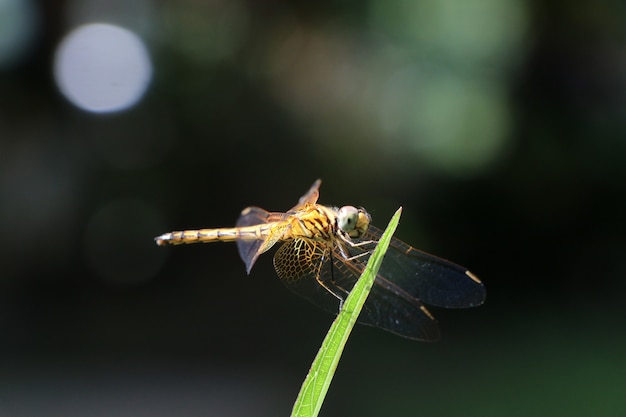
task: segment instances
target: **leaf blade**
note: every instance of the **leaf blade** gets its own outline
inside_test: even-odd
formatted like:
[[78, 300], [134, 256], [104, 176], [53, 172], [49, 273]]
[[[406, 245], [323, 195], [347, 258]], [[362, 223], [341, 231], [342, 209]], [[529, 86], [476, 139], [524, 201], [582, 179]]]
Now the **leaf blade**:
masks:
[[395, 230], [399, 222], [402, 209], [401, 206], [395, 213], [368, 261], [363, 273], [344, 302], [342, 308], [330, 328], [303, 383], [293, 408], [291, 417], [314, 417], [318, 415], [340, 359], [346, 343], [369, 293]]

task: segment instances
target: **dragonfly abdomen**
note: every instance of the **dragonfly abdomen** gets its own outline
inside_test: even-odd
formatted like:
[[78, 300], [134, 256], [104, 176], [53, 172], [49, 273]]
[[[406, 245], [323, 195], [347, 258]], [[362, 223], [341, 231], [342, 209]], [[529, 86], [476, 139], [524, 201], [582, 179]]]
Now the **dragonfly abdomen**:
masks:
[[272, 223], [251, 226], [230, 228], [205, 229], [178, 231], [167, 233], [155, 238], [156, 243], [160, 246], [197, 243], [224, 242], [228, 242], [242, 240], [258, 240], [265, 239], [271, 230]]

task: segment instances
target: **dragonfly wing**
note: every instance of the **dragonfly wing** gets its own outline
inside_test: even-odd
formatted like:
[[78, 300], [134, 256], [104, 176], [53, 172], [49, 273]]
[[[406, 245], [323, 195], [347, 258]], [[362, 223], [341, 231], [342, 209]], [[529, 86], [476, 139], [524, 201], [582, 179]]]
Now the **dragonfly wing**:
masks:
[[[478, 278], [463, 267], [446, 260], [416, 249], [396, 238], [392, 238], [389, 249], [382, 263], [379, 275], [389, 282], [401, 288], [413, 297], [421, 300], [427, 304], [449, 308], [458, 308], [478, 306], [484, 302], [486, 294], [485, 288]], [[379, 241], [383, 231], [371, 225], [363, 239]]]
[[[274, 265], [281, 280], [290, 290], [326, 311], [338, 315], [341, 300], [345, 300], [365, 266], [367, 260], [366, 256], [348, 261], [344, 259], [338, 247], [332, 251], [321, 245], [303, 240], [286, 241], [279, 249], [274, 258]], [[371, 290], [358, 319], [358, 323], [374, 326], [411, 339], [426, 341], [433, 341], [439, 339], [439, 331], [437, 323], [420, 301], [412, 297], [391, 283], [380, 285], [381, 281], [377, 278], [376, 283]]]
[[[414, 297], [393, 283], [389, 282], [379, 274], [376, 279], [367, 299], [358, 320], [359, 323], [378, 327], [407, 338], [423, 341], [434, 341], [439, 339], [440, 333], [437, 322], [420, 300]], [[369, 256], [363, 256], [349, 261], [344, 259], [340, 251], [336, 250], [333, 257], [333, 268], [332, 275], [336, 286], [350, 291], [364, 270]]]
[[328, 312], [337, 315], [341, 300], [319, 284], [316, 278], [319, 274], [325, 275], [330, 264], [328, 260], [328, 251], [313, 241], [302, 239], [294, 239], [286, 242], [279, 248], [274, 257], [274, 266], [278, 276], [283, 284], [293, 292]]
[[321, 179], [317, 179], [310, 188], [299, 200], [297, 205], [293, 207], [290, 211], [295, 211], [301, 207], [307, 204], [315, 204], [319, 197], [319, 188], [321, 184]]
[[[317, 179], [310, 188], [299, 200], [298, 204], [291, 209], [288, 213], [273, 213], [258, 207], [249, 207], [243, 210], [236, 224], [237, 227], [251, 226], [284, 220], [289, 214], [295, 212], [303, 206], [309, 204], [315, 204], [319, 197], [319, 188], [321, 184], [321, 180]], [[237, 245], [240, 256], [246, 266], [246, 270], [248, 275], [259, 256], [273, 246], [281, 237], [275, 233], [264, 240], [238, 240]]]
[[[276, 232], [269, 235], [266, 239], [252, 240], [247, 240], [241, 239], [237, 241], [238, 252], [245, 265], [248, 275], [259, 256], [270, 248], [282, 237], [282, 233], [278, 233], [278, 227]], [[273, 222], [278, 222], [286, 216], [282, 213], [272, 213], [258, 207], [248, 207], [242, 211], [236, 223], [236, 227], [242, 227], [251, 226]]]

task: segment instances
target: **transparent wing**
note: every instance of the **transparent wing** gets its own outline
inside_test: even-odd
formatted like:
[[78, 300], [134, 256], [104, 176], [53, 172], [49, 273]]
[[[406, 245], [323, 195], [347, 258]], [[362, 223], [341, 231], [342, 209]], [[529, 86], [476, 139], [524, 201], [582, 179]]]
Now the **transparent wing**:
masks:
[[[261, 208], [252, 206], [243, 210], [236, 223], [237, 227], [251, 226], [273, 222], [279, 222], [284, 220], [291, 214], [308, 204], [315, 204], [319, 196], [319, 188], [321, 184], [321, 180], [317, 179], [306, 193], [301, 197], [296, 205], [286, 213], [270, 212]], [[248, 275], [260, 255], [276, 243], [282, 237], [275, 234], [264, 240], [238, 240], [237, 245], [239, 254], [245, 265]], [[273, 241], [268, 241], [268, 239], [273, 239]]]
[[[275, 269], [282, 282], [291, 290], [321, 308], [333, 314], [338, 314], [341, 300], [345, 300], [365, 266], [368, 256], [350, 260], [344, 259], [338, 246], [332, 248], [319, 242], [298, 239], [284, 243], [279, 249], [274, 258]], [[378, 277], [358, 319], [359, 323], [378, 327], [408, 338], [425, 341], [432, 341], [440, 338], [437, 323], [420, 301], [384, 278]]]
[[[449, 308], [460, 308], [478, 306], [484, 302], [486, 294], [483, 284], [465, 268], [446, 260], [416, 249], [396, 238], [392, 238], [390, 245], [380, 269], [378, 277], [397, 287], [401, 288], [411, 296], [431, 305]], [[382, 235], [383, 231], [371, 225], [362, 240], [378, 241]], [[373, 250], [373, 244], [355, 250], [351, 248], [351, 254], [369, 250]], [[387, 285], [382, 280], [381, 284]]]
[[324, 310], [334, 314], [338, 313], [340, 300], [320, 284], [316, 278], [328, 268], [328, 252], [325, 247], [309, 240], [295, 239], [286, 242], [279, 248], [274, 257], [274, 267], [281, 282], [291, 290]]
[[[238, 252], [245, 265], [248, 274], [259, 256], [280, 239], [280, 234], [276, 233], [267, 237], [267, 239], [251, 240], [245, 240], [241, 239], [237, 241]], [[243, 227], [269, 223], [279, 222], [285, 219], [287, 215], [282, 213], [272, 213], [258, 207], [248, 207], [242, 211], [236, 223], [236, 227]]]
[[315, 204], [319, 197], [319, 188], [321, 184], [321, 180], [317, 179], [312, 185], [308, 191], [300, 198], [297, 205], [293, 207], [290, 211], [295, 211], [301, 207], [307, 204]]

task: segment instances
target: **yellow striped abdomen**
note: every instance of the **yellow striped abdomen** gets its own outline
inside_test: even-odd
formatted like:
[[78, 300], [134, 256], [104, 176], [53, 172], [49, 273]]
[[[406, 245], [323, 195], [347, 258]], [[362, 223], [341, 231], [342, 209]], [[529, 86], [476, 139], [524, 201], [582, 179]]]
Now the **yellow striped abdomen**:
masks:
[[272, 228], [276, 225], [272, 223], [241, 227], [191, 230], [169, 232], [155, 238], [156, 243], [160, 246], [197, 243], [206, 243], [222, 241], [223, 242], [228, 242], [240, 240], [261, 240], [267, 238], [272, 232]]

